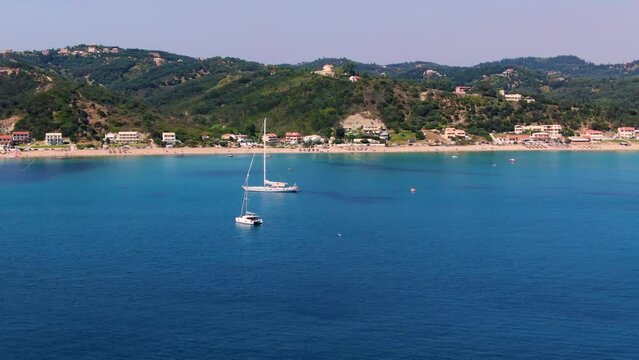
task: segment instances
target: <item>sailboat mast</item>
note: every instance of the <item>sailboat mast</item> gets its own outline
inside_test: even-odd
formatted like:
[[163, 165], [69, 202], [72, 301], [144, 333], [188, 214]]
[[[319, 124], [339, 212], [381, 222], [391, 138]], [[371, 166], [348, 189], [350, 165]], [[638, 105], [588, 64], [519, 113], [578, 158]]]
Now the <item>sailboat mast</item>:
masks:
[[264, 119], [263, 128], [263, 186], [266, 186], [266, 118]]

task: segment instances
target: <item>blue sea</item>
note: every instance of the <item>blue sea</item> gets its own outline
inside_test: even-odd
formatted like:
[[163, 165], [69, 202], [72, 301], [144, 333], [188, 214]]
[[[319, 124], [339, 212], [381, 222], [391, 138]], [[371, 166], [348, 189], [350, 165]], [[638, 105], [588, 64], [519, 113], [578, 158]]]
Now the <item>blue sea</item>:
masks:
[[250, 209], [264, 216], [264, 225], [255, 229], [233, 223], [240, 211], [244, 176], [250, 160], [249, 156], [147, 157], [116, 159], [0, 160], [0, 359], [413, 359], [638, 359], [639, 355], [639, 153], [463, 153], [456, 158], [443, 154], [308, 154], [274, 155], [269, 163], [270, 179], [295, 182], [302, 188], [298, 194], [250, 194]]

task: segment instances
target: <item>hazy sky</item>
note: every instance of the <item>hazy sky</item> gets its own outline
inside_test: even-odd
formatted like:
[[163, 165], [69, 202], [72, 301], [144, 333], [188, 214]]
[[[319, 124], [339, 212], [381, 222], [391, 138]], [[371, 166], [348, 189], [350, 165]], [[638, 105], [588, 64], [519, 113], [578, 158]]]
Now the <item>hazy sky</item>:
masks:
[[597, 63], [624, 62], [639, 59], [638, 37], [639, 33], [639, 1], [631, 0], [377, 0], [325, 0], [321, 1], [285, 0], [65, 0], [0, 0], [0, 47], [21, 50], [50, 48], [83, 43], [88, 43], [163, 50], [196, 57], [230, 56], [267, 63], [296, 63], [324, 57], [345, 57], [358, 61], [382, 64], [418, 60], [454, 65], [468, 65], [509, 57], [572, 54]]

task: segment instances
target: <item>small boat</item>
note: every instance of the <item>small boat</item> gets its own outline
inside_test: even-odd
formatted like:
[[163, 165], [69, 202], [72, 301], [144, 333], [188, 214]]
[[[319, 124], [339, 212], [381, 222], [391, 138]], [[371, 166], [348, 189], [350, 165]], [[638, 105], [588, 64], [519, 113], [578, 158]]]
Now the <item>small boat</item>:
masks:
[[254, 226], [258, 226], [262, 224], [264, 222], [263, 221], [260, 216], [254, 213], [248, 212], [245, 213], [245, 214], [235, 218], [236, 223], [241, 224]]
[[233, 155], [232, 154], [228, 154], [227, 157], [233, 157]]
[[248, 191], [244, 191], [244, 194], [241, 211], [239, 216], [235, 218], [235, 222], [239, 224], [254, 226], [260, 226], [263, 222], [261, 217], [255, 213], [248, 210]]
[[510, 163], [515, 163], [518, 161], [516, 159], [512, 158], [508, 160]]
[[458, 155], [453, 155], [450, 157], [454, 159], [458, 158]]
[[415, 193], [416, 192], [416, 188], [413, 187], [410, 189], [411, 193]]

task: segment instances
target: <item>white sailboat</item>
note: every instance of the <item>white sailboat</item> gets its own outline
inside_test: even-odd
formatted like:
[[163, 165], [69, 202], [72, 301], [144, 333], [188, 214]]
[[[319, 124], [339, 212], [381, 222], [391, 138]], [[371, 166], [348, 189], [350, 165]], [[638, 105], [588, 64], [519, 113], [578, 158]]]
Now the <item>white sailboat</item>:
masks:
[[[266, 117], [264, 120], [262, 132], [263, 144], [263, 186], [249, 186], [247, 181], [243, 186], [243, 190], [251, 192], [276, 192], [280, 193], [285, 192], [296, 192], [300, 189], [296, 184], [290, 185], [285, 182], [271, 181], [266, 178], [266, 162], [267, 157], [266, 152]], [[248, 181], [248, 175], [247, 178]]]
[[[245, 190], [243, 196], [243, 200], [241, 209], [240, 216], [235, 218], [236, 223], [241, 224], [254, 226], [261, 225], [263, 222], [262, 218], [257, 214], [249, 211], [248, 208], [248, 192], [249, 191]], [[253, 155], [245, 181], [244, 185], [248, 184], [251, 169], [255, 155]]]

